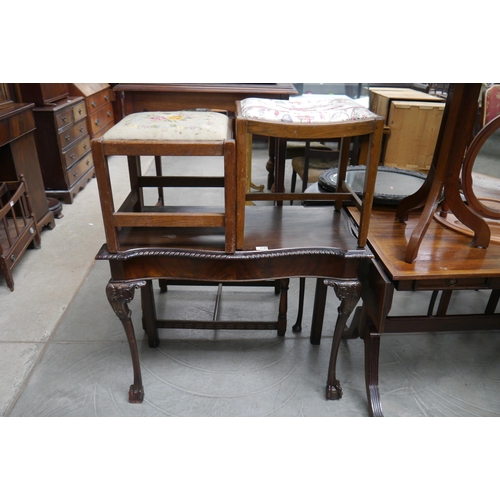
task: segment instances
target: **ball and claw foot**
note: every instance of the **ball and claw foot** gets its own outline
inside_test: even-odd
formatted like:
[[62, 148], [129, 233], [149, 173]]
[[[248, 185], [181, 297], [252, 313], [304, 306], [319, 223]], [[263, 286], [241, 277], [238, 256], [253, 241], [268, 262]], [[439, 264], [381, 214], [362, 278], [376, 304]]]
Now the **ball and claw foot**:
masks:
[[133, 385], [130, 386], [129, 395], [129, 402], [131, 403], [138, 404], [142, 404], [144, 398], [144, 394], [143, 385], [138, 388]]
[[334, 385], [327, 385], [326, 390], [326, 396], [327, 400], [336, 400], [341, 399], [343, 394], [341, 386], [339, 381], [337, 380], [336, 379]]

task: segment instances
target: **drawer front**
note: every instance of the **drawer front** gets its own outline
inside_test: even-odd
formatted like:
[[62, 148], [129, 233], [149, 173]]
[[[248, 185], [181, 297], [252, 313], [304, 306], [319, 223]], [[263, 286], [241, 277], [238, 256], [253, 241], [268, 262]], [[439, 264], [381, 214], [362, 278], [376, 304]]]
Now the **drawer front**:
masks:
[[72, 110], [70, 106], [67, 107], [67, 108], [60, 112], [55, 115], [56, 125], [58, 129], [60, 129], [69, 125], [73, 123], [74, 122]]
[[85, 102], [82, 100], [81, 102], [77, 103], [72, 106], [68, 106], [64, 109], [57, 113], [55, 117], [57, 128], [61, 129], [70, 125], [85, 117], [86, 115]]
[[114, 122], [115, 121], [111, 122], [103, 128], [99, 130], [99, 132], [93, 136], [93, 140], [95, 138], [98, 138], [105, 134], [106, 132], [114, 126]]
[[83, 101], [79, 103], [72, 107], [73, 118], [74, 122], [76, 122], [81, 119], [85, 117], [87, 115], [86, 111], [85, 102]]
[[112, 104], [110, 103], [104, 107], [91, 116], [91, 130], [92, 136], [94, 136], [114, 120]]
[[87, 98], [87, 106], [90, 114], [96, 111], [103, 106], [107, 104], [111, 104], [111, 89], [106, 89], [91, 96]]
[[91, 150], [90, 138], [87, 136], [81, 141], [73, 147], [63, 154], [64, 162], [67, 169], [73, 164], [80, 158], [85, 154]]
[[86, 135], [87, 135], [87, 125], [85, 119], [75, 124], [70, 128], [64, 131], [58, 136], [61, 149], [64, 153], [70, 145], [71, 145], [77, 140]]
[[416, 280], [403, 280], [395, 282], [395, 286], [398, 291], [406, 291], [443, 290], [450, 289], [448, 290], [485, 289], [491, 288], [492, 279], [485, 277], [470, 277], [466, 278], [458, 277], [451, 277], [447, 278], [443, 278]]
[[81, 159], [72, 167], [67, 171], [68, 180], [68, 184], [70, 187], [78, 181], [93, 165], [93, 159], [91, 151]]

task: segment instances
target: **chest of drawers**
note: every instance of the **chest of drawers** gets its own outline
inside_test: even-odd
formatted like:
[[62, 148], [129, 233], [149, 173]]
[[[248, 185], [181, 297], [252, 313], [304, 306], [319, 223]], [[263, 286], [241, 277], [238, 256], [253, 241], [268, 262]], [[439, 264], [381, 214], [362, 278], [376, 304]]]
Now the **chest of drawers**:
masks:
[[84, 97], [87, 115], [87, 128], [91, 139], [100, 137], [115, 124], [112, 101], [113, 99], [113, 92], [108, 83], [70, 83], [69, 87], [72, 95]]
[[47, 195], [60, 199], [66, 203], [72, 203], [74, 197], [87, 183], [94, 175], [94, 166], [90, 144], [87, 121], [87, 114], [85, 101], [81, 96], [67, 98], [47, 106], [33, 108], [36, 125], [36, 141], [45, 188]]

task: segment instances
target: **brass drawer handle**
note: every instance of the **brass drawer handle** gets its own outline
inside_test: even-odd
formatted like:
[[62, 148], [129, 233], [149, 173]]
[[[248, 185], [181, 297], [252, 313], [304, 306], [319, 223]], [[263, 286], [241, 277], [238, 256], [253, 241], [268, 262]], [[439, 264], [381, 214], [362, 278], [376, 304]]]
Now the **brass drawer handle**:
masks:
[[91, 107], [96, 107], [96, 102], [94, 101], [92, 101], [91, 105], [93, 106]]
[[83, 144], [83, 148], [86, 149], [87, 148], [87, 144], [85, 144], [87, 143]]
[[104, 94], [104, 98], [107, 102], [109, 99], [109, 98], [107, 94]]
[[80, 107], [78, 110], [78, 114], [81, 115], [82, 114], [82, 110]]
[[100, 120], [98, 119], [96, 119], [95, 122], [96, 125], [99, 125], [100, 124]]
[[65, 122], [67, 121], [67, 117], [64, 115], [62, 115], [61, 118], [62, 121]]
[[83, 133], [84, 129], [83, 127], [79, 127], [80, 134], [81, 133]]
[[109, 110], [107, 113], [108, 118], [109, 117], [111, 117], [111, 113]]
[[86, 165], [89, 165], [90, 163], [90, 162], [88, 159], [86, 162]]

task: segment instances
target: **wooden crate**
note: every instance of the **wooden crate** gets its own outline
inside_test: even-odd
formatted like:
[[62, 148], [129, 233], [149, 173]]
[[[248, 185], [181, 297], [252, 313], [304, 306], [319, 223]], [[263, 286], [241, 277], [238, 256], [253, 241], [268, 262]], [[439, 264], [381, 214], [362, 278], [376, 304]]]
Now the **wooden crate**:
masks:
[[387, 122], [389, 130], [383, 154], [383, 165], [424, 172], [429, 170], [434, 152], [445, 106], [445, 102], [426, 102], [400, 101], [391, 101]]
[[420, 91], [406, 88], [390, 88], [382, 87], [370, 89], [370, 110], [382, 117], [386, 118], [386, 124], [388, 121], [391, 102], [395, 100], [400, 101], [415, 101], [444, 102], [444, 98], [433, 95], [430, 95]]

